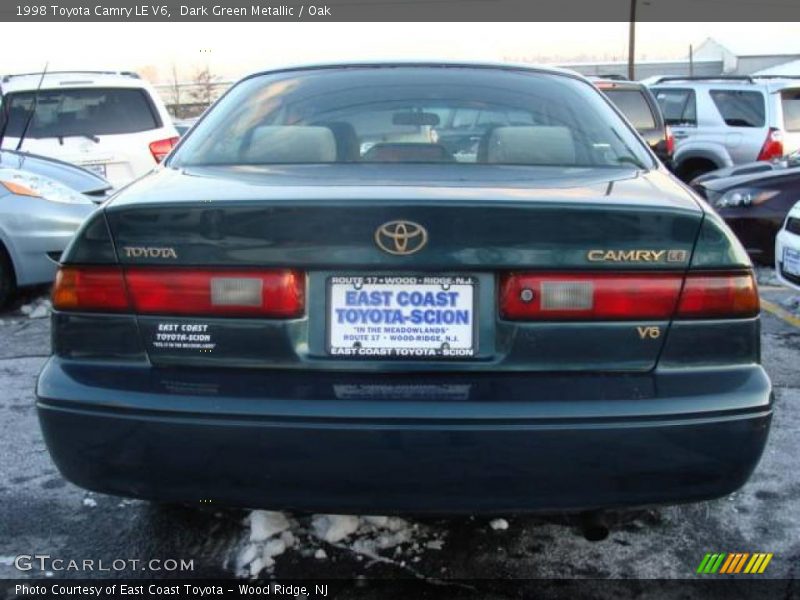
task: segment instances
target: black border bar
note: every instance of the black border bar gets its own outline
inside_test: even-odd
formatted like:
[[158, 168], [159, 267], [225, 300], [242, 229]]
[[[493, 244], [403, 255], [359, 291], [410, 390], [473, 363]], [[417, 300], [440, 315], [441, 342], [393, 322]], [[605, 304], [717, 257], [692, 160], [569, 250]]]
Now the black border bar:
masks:
[[[436, 22], [524, 22], [579, 21], [612, 22], [629, 21], [632, 13], [638, 22], [781, 22], [800, 21], [800, 2], [796, 0], [317, 0], [74, 0], [1, 0], [0, 5], [0, 21], [15, 22], [171, 22], [287, 22], [291, 21]], [[753, 36], [768, 36], [769, 32], [754, 28]], [[413, 28], [407, 27], [406, 33], [413, 37]]]
[[[620, 600], [627, 598], [751, 600], [755, 598], [798, 598], [797, 580], [714, 576], [706, 578], [671, 580], [527, 579], [459, 579], [428, 580], [424, 579], [269, 579], [265, 580], [207, 579], [53, 579], [0, 580], [0, 600], [20, 599], [55, 600], [86, 598], [100, 598], [106, 600], [154, 600], [184, 598], [234, 599], [238, 598], [330, 600], [355, 600], [399, 598], [421, 600], [429, 598], [498, 600], [532, 598], [539, 600], [571, 598], [590, 598]], [[242, 587], [262, 590], [243, 594]]]

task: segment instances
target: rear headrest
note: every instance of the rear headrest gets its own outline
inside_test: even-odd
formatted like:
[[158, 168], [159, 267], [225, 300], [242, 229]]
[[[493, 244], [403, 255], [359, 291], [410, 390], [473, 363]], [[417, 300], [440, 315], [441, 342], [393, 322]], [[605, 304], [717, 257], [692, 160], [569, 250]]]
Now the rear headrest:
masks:
[[336, 145], [333, 133], [329, 128], [320, 126], [261, 126], [254, 130], [249, 145], [243, 153], [242, 158], [248, 162], [269, 163], [309, 163], [332, 162], [336, 160]]
[[571, 132], [568, 128], [560, 126], [504, 126], [494, 128], [489, 135], [487, 154], [487, 162], [492, 163], [519, 164], [575, 164], [575, 147]]

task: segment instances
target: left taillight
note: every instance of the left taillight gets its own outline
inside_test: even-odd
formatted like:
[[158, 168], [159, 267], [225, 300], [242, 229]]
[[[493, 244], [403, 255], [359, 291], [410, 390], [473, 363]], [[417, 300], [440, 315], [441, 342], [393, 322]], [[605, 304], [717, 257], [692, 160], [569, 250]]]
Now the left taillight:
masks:
[[53, 306], [57, 311], [128, 312], [139, 314], [162, 314], [166, 315], [292, 318], [301, 316], [305, 308], [305, 274], [299, 271], [279, 269], [271, 270], [131, 268], [125, 270], [115, 267], [62, 267], [59, 271], [53, 291]]
[[169, 153], [177, 143], [180, 137], [172, 137], [170, 138], [155, 141], [149, 144], [150, 151], [156, 163], [160, 163]]

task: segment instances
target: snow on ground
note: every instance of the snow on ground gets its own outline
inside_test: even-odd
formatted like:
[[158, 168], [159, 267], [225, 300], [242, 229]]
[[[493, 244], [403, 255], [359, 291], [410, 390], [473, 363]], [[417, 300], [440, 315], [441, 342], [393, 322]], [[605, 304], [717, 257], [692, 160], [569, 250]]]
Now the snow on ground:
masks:
[[235, 560], [235, 570], [238, 576], [251, 578], [272, 573], [276, 558], [288, 550], [293, 549], [306, 557], [313, 557], [320, 561], [328, 560], [333, 549], [354, 554], [357, 560], [369, 560], [368, 565], [379, 562], [388, 563], [409, 569], [408, 565], [419, 561], [424, 552], [441, 550], [444, 546], [443, 533], [434, 531], [429, 527], [397, 517], [341, 515], [325, 515], [319, 514], [304, 518], [295, 518], [285, 513], [260, 510], [254, 510], [243, 520], [247, 530]]
[[[782, 283], [776, 276], [773, 268], [758, 266], [756, 270], [757, 281], [760, 286], [770, 286], [789, 288]], [[793, 314], [800, 316], [800, 294], [793, 293], [781, 299], [778, 303], [786, 310]]]
[[51, 303], [48, 297], [39, 297], [32, 300], [30, 303], [24, 304], [19, 308], [20, 313], [27, 316], [32, 319], [44, 318], [49, 315], [51, 307]]
[[313, 532], [316, 537], [331, 544], [339, 542], [357, 531], [360, 525], [360, 521], [359, 517], [350, 515], [315, 515], [312, 519], [311, 523]]
[[788, 311], [800, 317], [800, 295], [793, 295], [781, 300], [780, 303], [783, 308]]
[[756, 266], [755, 268], [757, 283], [761, 286], [782, 286], [781, 282], [776, 277], [774, 268], [762, 266]]
[[290, 522], [283, 513], [260, 510], [252, 512], [248, 517], [250, 526], [250, 542], [263, 542], [276, 535], [288, 530], [291, 526]]

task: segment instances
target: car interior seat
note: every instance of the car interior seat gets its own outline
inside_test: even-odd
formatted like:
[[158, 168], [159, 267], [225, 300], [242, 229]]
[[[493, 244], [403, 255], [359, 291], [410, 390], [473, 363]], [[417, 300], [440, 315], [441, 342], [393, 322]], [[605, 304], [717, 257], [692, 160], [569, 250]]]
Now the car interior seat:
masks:
[[333, 134], [336, 147], [336, 162], [357, 162], [360, 158], [359, 143], [357, 134], [355, 128], [351, 123], [344, 121], [336, 122], [321, 122], [312, 124], [315, 126], [325, 127], [331, 130]]
[[570, 165], [576, 162], [576, 150], [571, 131], [567, 127], [559, 126], [503, 126], [494, 128], [487, 133], [486, 154], [486, 162], [504, 164], [561, 165]]
[[260, 126], [253, 131], [248, 144], [241, 150], [241, 158], [248, 163], [320, 163], [335, 162], [337, 155], [337, 147], [333, 132], [329, 127], [317, 126]]

